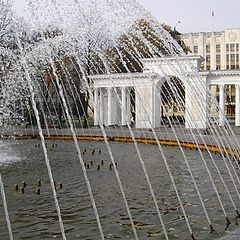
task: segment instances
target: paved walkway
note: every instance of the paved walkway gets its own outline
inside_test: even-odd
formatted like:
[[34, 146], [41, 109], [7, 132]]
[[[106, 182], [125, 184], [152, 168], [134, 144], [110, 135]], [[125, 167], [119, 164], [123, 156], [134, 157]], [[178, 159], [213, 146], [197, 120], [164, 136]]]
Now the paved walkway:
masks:
[[[204, 131], [200, 131], [185, 129], [183, 125], [174, 126], [174, 130], [165, 126], [157, 129], [155, 129], [156, 133], [158, 139], [170, 140], [174, 140], [178, 139], [179, 141], [186, 142], [196, 142], [200, 144], [204, 144], [218, 146], [219, 142], [211, 135], [206, 134]], [[105, 132], [108, 137], [130, 137], [131, 139], [131, 134], [128, 128], [124, 127], [106, 127]], [[26, 136], [39, 136], [38, 129], [34, 128], [34, 129], [29, 128], [25, 129], [17, 128], [12, 132], [5, 131], [4, 133], [0, 133], [0, 135], [11, 136], [25, 135]], [[61, 136], [72, 135], [69, 128], [61, 129], [54, 129], [52, 128], [48, 130], [43, 129], [43, 134], [47, 136]], [[97, 128], [91, 128], [89, 129], [76, 129], [76, 134], [79, 136], [103, 136], [101, 129]], [[154, 135], [152, 131], [148, 129], [132, 129], [133, 134], [136, 138], [140, 138], [155, 139]], [[221, 145], [229, 148], [233, 147], [234, 149], [234, 144], [232, 140], [231, 136], [218, 136], [221, 141]], [[238, 140], [240, 139], [240, 135], [237, 136]], [[194, 133], [194, 139], [193, 136], [193, 131]], [[221, 135], [221, 133], [218, 134]]]

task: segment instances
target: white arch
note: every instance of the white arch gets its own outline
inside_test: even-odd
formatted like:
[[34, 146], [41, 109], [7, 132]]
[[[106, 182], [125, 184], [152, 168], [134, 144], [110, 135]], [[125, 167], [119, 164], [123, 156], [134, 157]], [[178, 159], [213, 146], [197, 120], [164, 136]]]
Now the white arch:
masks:
[[[130, 121], [131, 113], [129, 109], [130, 99], [128, 91], [125, 89], [135, 88], [136, 127], [141, 128], [160, 127], [160, 103], [158, 99], [156, 87], [166, 76], [175, 76], [181, 80], [185, 88], [185, 128], [194, 128], [205, 129], [208, 125], [208, 93], [210, 85], [231, 84], [237, 85], [236, 90], [236, 125], [240, 125], [240, 74], [239, 70], [225, 71], [216, 71], [200, 72], [200, 66], [203, 58], [199, 56], [192, 56], [190, 57], [171, 57], [148, 59], [141, 59], [144, 69], [143, 73], [100, 75], [91, 76], [90, 79], [93, 80], [96, 97], [94, 103], [95, 115], [95, 125], [102, 125], [100, 124], [111, 125], [115, 124], [124, 125]], [[220, 103], [224, 102], [222, 98]]]

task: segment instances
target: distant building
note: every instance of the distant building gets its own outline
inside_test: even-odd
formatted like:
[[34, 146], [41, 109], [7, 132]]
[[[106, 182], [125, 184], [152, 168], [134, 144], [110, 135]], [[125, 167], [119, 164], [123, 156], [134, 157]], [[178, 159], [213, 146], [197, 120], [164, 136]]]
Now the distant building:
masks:
[[227, 29], [221, 32], [209, 32], [189, 33], [183, 34], [182, 38], [186, 45], [190, 46], [191, 52], [189, 55], [201, 55], [205, 60], [203, 67], [203, 70], [220, 70], [235, 69], [239, 69], [239, 56], [240, 50], [239, 52], [240, 42], [240, 29]]
[[[190, 49], [189, 55], [201, 55], [205, 60], [200, 68], [204, 71], [219, 70], [233, 70], [238, 71], [240, 63], [239, 61], [240, 47], [240, 29], [235, 29], [226, 29], [220, 32], [204, 32], [188, 33], [182, 34], [182, 39], [185, 43]], [[235, 85], [225, 84], [224, 90], [225, 94], [225, 115], [231, 116], [235, 114]], [[214, 95], [219, 98], [219, 86], [211, 86], [211, 90]]]

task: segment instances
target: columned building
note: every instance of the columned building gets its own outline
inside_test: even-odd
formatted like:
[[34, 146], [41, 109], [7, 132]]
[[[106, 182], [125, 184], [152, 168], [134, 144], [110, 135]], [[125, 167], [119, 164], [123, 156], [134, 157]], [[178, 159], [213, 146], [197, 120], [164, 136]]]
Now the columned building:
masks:
[[[200, 67], [203, 57], [195, 57], [178, 57], [176, 58], [170, 57], [150, 59], [141, 59], [144, 66], [144, 73], [112, 74], [89, 76], [93, 82], [94, 92], [94, 124], [107, 126], [131, 124], [131, 120], [134, 116], [134, 123], [137, 128], [155, 128], [160, 127], [162, 116], [161, 108], [163, 107], [163, 103], [160, 94], [162, 86], [169, 76], [175, 76], [181, 80], [185, 90], [185, 111], [184, 115], [186, 128], [195, 128], [204, 129], [208, 127], [209, 121], [209, 104], [211, 101], [208, 90], [210, 86], [215, 85], [220, 89], [218, 108], [215, 102], [216, 110], [216, 114], [218, 114], [218, 122], [220, 126], [224, 125], [225, 96], [224, 91], [227, 84], [235, 85], [235, 108], [235, 125], [240, 127], [240, 71], [234, 70], [230, 70], [200, 71]], [[134, 107], [131, 102], [132, 95], [131, 91], [134, 91]]]
[[[202, 56], [205, 60], [201, 66], [201, 70], [205, 71], [209, 71], [220, 70], [218, 71], [232, 70], [238, 72], [240, 63], [239, 61], [240, 47], [240, 29], [225, 29], [224, 31], [218, 32], [206, 32], [186, 33], [181, 36], [186, 45], [190, 47], [191, 52], [189, 52], [189, 55], [198, 55]], [[223, 93], [221, 88], [217, 85], [211, 85], [211, 91], [214, 96], [219, 100], [221, 94], [224, 94], [224, 111], [226, 116], [234, 116], [236, 112], [235, 99], [236, 98], [235, 94], [237, 90], [233, 84], [226, 82], [224, 85]]]
[[[235, 89], [235, 126], [240, 126], [240, 71], [236, 70], [224, 70], [200, 71], [200, 66], [203, 61], [202, 57], [191, 56], [193, 57], [170, 57], [150, 59], [141, 59], [144, 66], [144, 73], [112, 74], [89, 76], [93, 82], [94, 94], [94, 125], [103, 125], [107, 126], [118, 125], [123, 126], [131, 123], [131, 119], [134, 118], [134, 125], [138, 128], [155, 128], [160, 127], [162, 117], [161, 109], [163, 105], [160, 95], [162, 86], [169, 76], [175, 76], [181, 80], [185, 90], [185, 111], [184, 115], [186, 128], [195, 128], [204, 129], [208, 127], [209, 121], [209, 104], [211, 101], [209, 94], [209, 88], [213, 85], [218, 86], [219, 92], [219, 104], [214, 103], [218, 117], [218, 125], [223, 126], [225, 122], [224, 114], [225, 104], [225, 89], [227, 85], [233, 85]], [[133, 93], [134, 90], [134, 107], [131, 100]]]
[[181, 36], [186, 45], [190, 47], [191, 51], [188, 55], [201, 55], [205, 60], [202, 66], [202, 70], [222, 70], [235, 69], [239, 69], [239, 56], [240, 50], [239, 52], [240, 42], [240, 29], [227, 29], [221, 32], [208, 32], [190, 33], [186, 33]]

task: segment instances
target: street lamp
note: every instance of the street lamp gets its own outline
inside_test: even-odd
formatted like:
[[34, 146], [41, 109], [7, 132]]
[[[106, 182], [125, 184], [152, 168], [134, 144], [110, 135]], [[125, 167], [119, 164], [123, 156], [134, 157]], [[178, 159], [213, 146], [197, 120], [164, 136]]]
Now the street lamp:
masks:
[[174, 31], [176, 31], [176, 27], [180, 24], [181, 24], [181, 21], [178, 21], [174, 27]]

